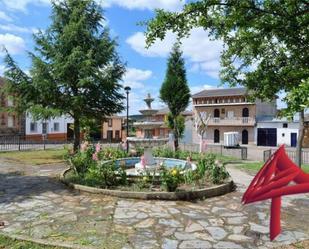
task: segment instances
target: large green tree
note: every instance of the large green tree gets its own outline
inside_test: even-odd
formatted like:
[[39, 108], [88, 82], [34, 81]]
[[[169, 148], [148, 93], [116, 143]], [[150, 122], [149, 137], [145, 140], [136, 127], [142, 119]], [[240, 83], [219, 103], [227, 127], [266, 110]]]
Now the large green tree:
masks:
[[29, 53], [32, 60], [30, 75], [28, 75], [20, 69], [8, 53], [6, 59], [8, 70], [4, 73], [9, 84], [8, 91], [19, 96], [17, 108], [20, 110], [29, 111], [37, 118], [45, 118], [65, 114], [71, 116], [74, 120], [74, 150], [78, 151], [80, 144], [80, 130], [82, 120], [91, 119], [100, 119], [123, 110], [121, 87], [119, 83], [125, 71], [124, 65], [120, 60], [116, 51], [117, 43], [109, 37], [109, 30], [101, 24], [104, 20], [101, 7], [92, 0], [66, 0], [62, 1], [54, 1], [52, 5], [51, 26], [45, 31], [41, 31], [34, 35], [35, 53]]
[[168, 118], [168, 126], [173, 130], [174, 138], [174, 145], [176, 151], [179, 146], [179, 139], [183, 135], [184, 129], [184, 119], [180, 118], [181, 112], [185, 111], [189, 103], [190, 97], [190, 90], [188, 86], [186, 76], [185, 64], [180, 47], [180, 46], [177, 42], [173, 47], [168, 59], [166, 75], [163, 83], [160, 90], [160, 97], [163, 102], [167, 105], [170, 111]]
[[201, 27], [209, 31], [210, 36], [215, 39], [221, 39], [225, 44], [221, 59], [222, 68], [221, 73], [221, 81], [229, 83], [233, 86], [242, 85], [253, 91], [256, 97], [263, 99], [272, 99], [281, 91], [285, 91], [289, 97], [287, 112], [291, 115], [300, 112], [300, 120], [299, 137], [297, 147], [297, 164], [301, 166], [301, 150], [303, 138], [304, 120], [304, 110], [309, 107], [307, 102], [298, 103], [298, 108], [292, 107], [293, 99], [289, 93], [295, 93], [303, 82], [308, 83], [309, 73], [309, 33], [308, 29], [309, 23], [309, 2], [304, 0], [219, 0], [200, 0], [186, 4], [180, 12], [174, 13], [157, 10], [154, 18], [148, 22], [148, 28], [146, 34], [149, 47], [157, 38], [163, 39], [169, 29], [178, 34], [180, 38], [189, 35], [192, 28]]

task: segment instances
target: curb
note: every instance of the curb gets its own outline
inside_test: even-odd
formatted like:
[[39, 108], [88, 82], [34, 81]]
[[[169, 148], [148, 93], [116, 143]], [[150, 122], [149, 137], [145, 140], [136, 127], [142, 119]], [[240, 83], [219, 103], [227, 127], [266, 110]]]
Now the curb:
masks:
[[179, 200], [188, 201], [199, 199], [204, 199], [218, 196], [226, 194], [231, 192], [235, 190], [235, 183], [231, 180], [226, 183], [212, 187], [196, 190], [185, 191], [179, 192], [139, 192], [127, 191], [115, 190], [103, 189], [92, 187], [76, 184], [69, 182], [65, 179], [65, 175], [72, 170], [69, 168], [62, 172], [60, 176], [60, 181], [62, 182], [71, 188], [77, 190], [90, 193], [107, 195], [122, 198], [132, 199], [149, 200], [166, 200], [175, 201]]

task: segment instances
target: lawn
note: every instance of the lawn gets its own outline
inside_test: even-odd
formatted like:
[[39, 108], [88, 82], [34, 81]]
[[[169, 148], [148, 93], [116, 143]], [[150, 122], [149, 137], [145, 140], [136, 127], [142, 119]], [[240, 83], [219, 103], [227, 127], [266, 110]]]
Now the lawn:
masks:
[[10, 161], [14, 161], [14, 162], [27, 164], [34, 165], [48, 164], [59, 163], [63, 162], [66, 151], [65, 149], [49, 149], [47, 150], [42, 150], [20, 151], [0, 152], [0, 157]]
[[63, 249], [59, 247], [47, 246], [41, 245], [30, 242], [23, 241], [19, 240], [11, 239], [5, 236], [0, 234], [0, 249]]
[[[238, 165], [237, 168], [239, 168], [249, 172], [250, 173], [255, 173], [265, 164], [262, 162], [245, 162], [243, 163]], [[307, 173], [309, 173], [309, 165], [302, 165], [302, 169]]]

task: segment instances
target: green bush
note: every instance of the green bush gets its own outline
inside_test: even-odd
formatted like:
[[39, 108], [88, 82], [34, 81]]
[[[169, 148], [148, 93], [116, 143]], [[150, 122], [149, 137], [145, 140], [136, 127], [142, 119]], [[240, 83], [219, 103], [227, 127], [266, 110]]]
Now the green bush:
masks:
[[160, 178], [162, 187], [169, 192], [174, 192], [177, 188], [179, 185], [179, 184], [183, 182], [183, 178], [178, 167], [173, 168], [171, 169], [167, 169], [167, 168], [163, 166], [161, 169]]
[[105, 161], [108, 160], [115, 160], [120, 158], [124, 158], [128, 157], [128, 155], [125, 151], [115, 148], [108, 147], [101, 150], [98, 154], [98, 159], [101, 160]]

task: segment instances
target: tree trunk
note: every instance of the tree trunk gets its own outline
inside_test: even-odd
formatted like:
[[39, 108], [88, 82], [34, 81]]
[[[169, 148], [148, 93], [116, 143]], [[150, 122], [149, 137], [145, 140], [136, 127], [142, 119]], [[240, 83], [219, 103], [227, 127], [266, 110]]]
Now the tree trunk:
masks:
[[296, 159], [295, 161], [298, 166], [301, 167], [302, 161], [302, 147], [304, 136], [304, 110], [300, 112], [299, 121], [299, 131], [297, 143], [296, 152]]
[[179, 134], [177, 129], [177, 125], [176, 118], [174, 118], [174, 148], [176, 152], [179, 148], [178, 134]]
[[80, 119], [77, 117], [75, 117], [74, 120], [74, 144], [73, 149], [74, 153], [78, 152], [78, 151], [80, 148]]

